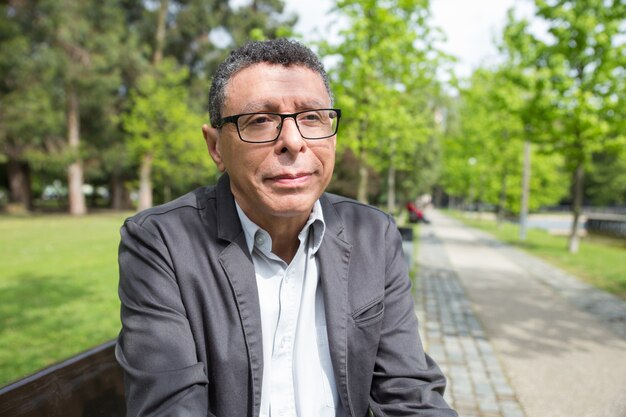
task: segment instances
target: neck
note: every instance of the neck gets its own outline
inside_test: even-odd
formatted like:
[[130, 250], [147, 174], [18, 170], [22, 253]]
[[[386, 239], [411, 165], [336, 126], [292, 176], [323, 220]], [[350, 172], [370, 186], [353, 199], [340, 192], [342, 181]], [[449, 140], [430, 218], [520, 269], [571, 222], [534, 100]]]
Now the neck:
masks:
[[[266, 228], [272, 239], [272, 252], [275, 254], [287, 263], [290, 263], [297, 251], [300, 244], [298, 236], [308, 218], [306, 218], [300, 222], [286, 222], [277, 227], [272, 227]], [[275, 223], [283, 223], [282, 221]], [[271, 226], [277, 226], [275, 224]]]
[[241, 207], [251, 221], [267, 232], [270, 236], [272, 240], [272, 252], [282, 259], [285, 263], [290, 263], [297, 251], [300, 244], [298, 236], [310, 216], [310, 212], [305, 214], [292, 216], [267, 218], [256, 216], [255, 213], [249, 214], [244, 207]]

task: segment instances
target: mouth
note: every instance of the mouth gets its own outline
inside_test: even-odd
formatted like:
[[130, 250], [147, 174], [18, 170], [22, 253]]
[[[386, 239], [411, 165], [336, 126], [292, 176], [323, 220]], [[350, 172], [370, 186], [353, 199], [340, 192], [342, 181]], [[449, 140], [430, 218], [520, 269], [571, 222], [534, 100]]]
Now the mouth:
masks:
[[274, 184], [282, 186], [287, 186], [291, 187], [300, 186], [305, 184], [312, 178], [313, 174], [306, 172], [301, 173], [297, 173], [293, 174], [286, 173], [273, 176], [267, 178], [268, 181]]

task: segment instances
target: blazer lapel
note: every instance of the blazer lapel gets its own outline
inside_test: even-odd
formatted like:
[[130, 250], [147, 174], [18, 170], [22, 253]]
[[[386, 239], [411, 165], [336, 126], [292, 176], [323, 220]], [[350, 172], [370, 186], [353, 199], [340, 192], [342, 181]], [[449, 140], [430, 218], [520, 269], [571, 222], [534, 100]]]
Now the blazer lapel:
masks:
[[347, 291], [349, 263], [352, 246], [342, 238], [343, 227], [340, 218], [324, 194], [321, 199], [326, 229], [323, 241], [319, 248], [318, 255], [321, 282], [325, 306], [325, 311], [330, 353], [336, 382], [341, 400], [349, 415], [351, 415], [347, 381], [347, 348], [348, 304]]
[[218, 238], [231, 242], [229, 243], [218, 257], [231, 286], [240, 316], [246, 344], [251, 374], [251, 380], [253, 400], [251, 415], [256, 416], [260, 414], [261, 393], [263, 370], [263, 358], [260, 310], [254, 267], [246, 242], [245, 236], [237, 214], [234, 199], [230, 191], [229, 178], [225, 173], [220, 179], [217, 186], [217, 203]]

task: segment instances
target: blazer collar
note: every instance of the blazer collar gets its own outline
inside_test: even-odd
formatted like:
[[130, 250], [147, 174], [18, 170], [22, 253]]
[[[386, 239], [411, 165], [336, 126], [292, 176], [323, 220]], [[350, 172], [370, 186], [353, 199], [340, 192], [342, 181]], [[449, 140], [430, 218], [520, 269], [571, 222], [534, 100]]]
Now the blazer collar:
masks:
[[247, 248], [245, 236], [236, 210], [235, 201], [230, 188], [230, 183], [228, 175], [224, 173], [218, 181], [216, 188], [217, 209], [217, 235], [219, 239], [229, 242], [219, 255], [219, 259], [231, 286], [240, 317], [246, 345], [249, 364], [252, 392], [252, 415], [259, 415], [263, 369], [263, 361], [260, 308], [254, 268], [250, 253]]
[[243, 231], [236, 209], [234, 197], [230, 188], [230, 180], [228, 174], [224, 173], [219, 179], [216, 187], [217, 215], [217, 234], [218, 238], [232, 242], [242, 235]]
[[322, 207], [322, 210], [326, 227], [326, 233], [330, 233], [340, 238], [343, 236], [344, 227], [340, 217], [335, 208], [330, 201], [328, 196], [325, 192], [319, 199]]

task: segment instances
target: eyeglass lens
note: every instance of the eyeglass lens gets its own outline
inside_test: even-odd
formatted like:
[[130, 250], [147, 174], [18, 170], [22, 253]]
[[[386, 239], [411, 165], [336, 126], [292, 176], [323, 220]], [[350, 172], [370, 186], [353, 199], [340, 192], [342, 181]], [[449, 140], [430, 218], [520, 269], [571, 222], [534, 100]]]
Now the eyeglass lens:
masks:
[[[281, 123], [283, 119], [280, 114], [262, 113], [242, 115], [238, 120], [238, 130], [243, 140], [254, 142], [261, 141], [270, 141], [277, 138], [282, 127]], [[330, 110], [313, 110], [300, 113], [295, 116], [296, 123], [300, 133], [305, 139], [319, 139], [331, 136], [336, 133], [337, 123], [337, 112]]]

